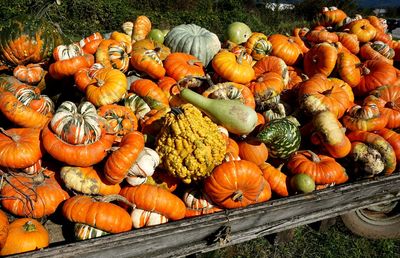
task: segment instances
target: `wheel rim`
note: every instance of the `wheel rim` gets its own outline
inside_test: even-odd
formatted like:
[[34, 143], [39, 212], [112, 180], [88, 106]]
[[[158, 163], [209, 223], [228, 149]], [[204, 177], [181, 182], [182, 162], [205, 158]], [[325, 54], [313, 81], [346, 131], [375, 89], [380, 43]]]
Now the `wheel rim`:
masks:
[[369, 224], [380, 226], [390, 225], [399, 221], [400, 221], [400, 206], [398, 202], [390, 202], [371, 206], [367, 208], [355, 211], [359, 218], [365, 222]]

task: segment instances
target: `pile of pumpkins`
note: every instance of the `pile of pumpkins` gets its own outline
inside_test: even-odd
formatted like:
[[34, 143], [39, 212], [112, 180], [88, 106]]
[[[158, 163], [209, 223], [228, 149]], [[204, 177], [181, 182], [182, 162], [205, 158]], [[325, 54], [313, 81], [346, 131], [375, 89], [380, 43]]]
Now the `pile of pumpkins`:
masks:
[[[400, 60], [400, 42], [391, 38], [384, 20], [375, 16], [349, 18], [343, 10], [330, 6], [320, 11], [312, 28], [294, 28], [290, 35], [254, 33], [245, 23], [237, 22], [229, 26], [223, 43], [214, 33], [194, 24], [184, 24], [171, 28], [165, 35], [156, 34], [148, 17], [140, 16], [107, 35], [96, 32], [77, 42], [66, 44], [59, 32], [44, 18], [12, 19], [0, 33], [0, 114], [1, 118], [0, 141], [1, 202], [0, 219], [0, 255], [19, 253], [47, 247], [50, 241], [49, 233], [42, 223], [47, 217], [58, 215], [73, 224], [76, 239], [82, 240], [211, 213], [312, 191], [376, 175], [389, 175], [395, 171], [400, 157], [400, 134], [396, 131], [400, 126], [400, 71], [396, 66]], [[299, 180], [308, 179], [306, 185]]]

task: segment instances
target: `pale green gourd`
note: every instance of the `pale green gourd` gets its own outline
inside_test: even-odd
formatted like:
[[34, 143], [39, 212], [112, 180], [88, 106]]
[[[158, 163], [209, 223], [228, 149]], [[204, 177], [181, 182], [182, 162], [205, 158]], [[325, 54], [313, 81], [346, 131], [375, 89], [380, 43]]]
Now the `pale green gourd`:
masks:
[[231, 133], [239, 135], [246, 135], [253, 131], [253, 130], [257, 124], [258, 120], [257, 114], [254, 110], [237, 100], [223, 99], [213, 99], [207, 98], [189, 89], [186, 88], [180, 91], [180, 97], [184, 100], [192, 104], [203, 111], [214, 122], [224, 127]]

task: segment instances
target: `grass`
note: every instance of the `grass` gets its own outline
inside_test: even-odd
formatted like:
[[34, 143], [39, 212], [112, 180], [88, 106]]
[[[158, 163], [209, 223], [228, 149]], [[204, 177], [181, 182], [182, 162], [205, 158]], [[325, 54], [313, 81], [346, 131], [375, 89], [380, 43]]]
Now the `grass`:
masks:
[[202, 254], [195, 254], [196, 258], [254, 258], [264, 258], [268, 257], [279, 258], [335, 258], [339, 257], [354, 258], [396, 258], [400, 257], [400, 240], [371, 240], [352, 234], [344, 225], [340, 219], [337, 219], [337, 223], [325, 232], [319, 232], [308, 225], [296, 228], [293, 240], [285, 243], [275, 244], [266, 237], [256, 239], [243, 243], [223, 248], [210, 252]]

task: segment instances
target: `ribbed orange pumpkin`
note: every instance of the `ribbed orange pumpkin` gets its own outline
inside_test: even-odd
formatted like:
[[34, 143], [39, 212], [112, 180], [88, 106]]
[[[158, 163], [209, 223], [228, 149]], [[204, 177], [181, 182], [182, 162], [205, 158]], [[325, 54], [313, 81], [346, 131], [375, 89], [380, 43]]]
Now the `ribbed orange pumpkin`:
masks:
[[260, 142], [256, 139], [246, 138], [246, 139], [242, 141], [238, 141], [239, 153], [239, 157], [243, 160], [247, 160], [252, 162], [259, 166], [260, 165], [262, 164], [267, 160], [268, 156], [268, 149], [264, 143]]
[[73, 222], [86, 224], [104, 231], [111, 233], [119, 233], [131, 230], [132, 226], [132, 221], [129, 214], [126, 210], [119, 206], [101, 199], [97, 200], [91, 197], [82, 195], [77, 195], [72, 197], [65, 202], [62, 207], [62, 213], [65, 218]]
[[292, 174], [307, 174], [311, 176], [314, 180], [316, 184], [341, 184], [346, 182], [349, 178], [344, 168], [333, 158], [322, 154], [318, 155], [311, 151], [299, 151], [289, 158], [287, 165]]
[[293, 40], [286, 36], [281, 34], [273, 34], [268, 37], [268, 39], [272, 45], [272, 50], [271, 55], [273, 55], [279, 57], [284, 60], [287, 65], [294, 65], [299, 62], [302, 58], [303, 53], [300, 47]]
[[323, 74], [316, 74], [308, 80], [304, 82], [299, 86], [298, 95], [298, 100], [299, 98], [301, 108], [310, 114], [315, 114], [321, 111], [326, 110], [330, 110], [338, 118], [342, 117], [346, 110], [351, 104], [351, 100], [347, 91], [338, 84], [336, 84], [330, 80]]
[[138, 186], [131, 186], [123, 187], [120, 193], [123, 196], [129, 201], [136, 205], [137, 208], [148, 211], [153, 211], [158, 213], [172, 220], [177, 220], [181, 219], [185, 217], [186, 207], [183, 201], [178, 197], [172, 193], [160, 187], [153, 185], [147, 184], [143, 184]]
[[133, 166], [137, 158], [144, 147], [145, 139], [142, 133], [137, 131], [133, 131], [125, 135], [122, 139], [119, 145], [119, 149], [113, 152], [107, 159], [104, 167], [104, 171], [105, 177], [109, 182], [114, 184], [122, 182], [128, 173], [129, 172], [129, 168]]
[[112, 104], [120, 101], [127, 92], [128, 82], [125, 74], [120, 71], [116, 69], [110, 68], [103, 68], [98, 70], [87, 87], [86, 88], [86, 96], [88, 100], [98, 107], [103, 105]]
[[287, 175], [280, 170], [280, 167], [276, 168], [269, 163], [264, 162], [263, 164], [259, 165], [260, 168], [263, 173], [263, 176], [270, 186], [272, 191], [278, 195], [284, 197], [289, 195], [288, 191], [287, 176]]
[[236, 160], [225, 162], [215, 167], [211, 175], [204, 180], [204, 187], [205, 191], [214, 203], [223, 208], [233, 208], [244, 207], [258, 202], [261, 194], [264, 189], [266, 182], [259, 167], [255, 163], [244, 160]]
[[3, 248], [0, 251], [0, 255], [4, 256], [22, 253], [37, 250], [48, 247], [50, 242], [50, 238], [49, 233], [47, 230], [38, 220], [30, 218], [18, 218], [9, 224], [9, 234]]
[[336, 48], [332, 45], [326, 42], [317, 44], [310, 48], [310, 50], [305, 54], [303, 64], [304, 62], [304, 72], [310, 77], [318, 73], [324, 74], [325, 76], [329, 76], [335, 68], [338, 52]]
[[37, 218], [52, 214], [56, 211], [61, 202], [69, 198], [69, 194], [62, 189], [60, 185], [54, 177], [55, 173], [49, 170], [45, 170], [44, 172], [35, 176], [13, 175], [8, 176], [7, 182], [1, 190], [2, 199], [1, 203], [4, 208], [11, 213], [18, 216]]
[[212, 66], [215, 72], [224, 79], [230, 81], [242, 84], [245, 84], [251, 81], [254, 77], [255, 73], [250, 63], [245, 60], [243, 54], [236, 56], [234, 53], [226, 51], [221, 51], [215, 55], [212, 61]]
[[33, 165], [42, 157], [42, 153], [40, 141], [40, 129], [22, 128], [13, 128], [8, 130], [1, 129], [0, 138], [0, 166], [17, 169], [20, 168], [25, 168]]

